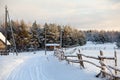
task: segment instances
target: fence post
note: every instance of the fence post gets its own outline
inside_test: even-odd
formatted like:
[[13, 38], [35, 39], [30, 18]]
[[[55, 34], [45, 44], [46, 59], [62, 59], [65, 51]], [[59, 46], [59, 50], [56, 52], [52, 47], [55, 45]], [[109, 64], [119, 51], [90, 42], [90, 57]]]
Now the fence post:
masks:
[[101, 75], [103, 77], [105, 77], [106, 76], [104, 72], [105, 72], [104, 64], [102, 64], [101, 62], [105, 63], [104, 62], [104, 60], [105, 59], [101, 58], [103, 56], [103, 52], [100, 50], [100, 58], [99, 56], [100, 63], [102, 68], [101, 69], [100, 73], [95, 76], [98, 77]]
[[57, 50], [56, 48], [54, 51], [54, 56], [56, 56]]
[[[105, 69], [103, 64], [101, 64], [101, 68], [102, 66], [101, 70], [104, 71], [102, 73], [102, 77], [105, 77], [106, 76], [104, 72], [105, 72]], [[100, 56], [102, 57], [103, 55], [103, 53], [100, 49]], [[104, 58], [100, 58], [100, 61], [104, 63], [104, 59], [102, 59]]]
[[[115, 68], [117, 65], [117, 54], [115, 50], [114, 54], [115, 60]], [[115, 75], [117, 75], [117, 70], [115, 70]]]
[[65, 56], [65, 60], [67, 60], [67, 56]]
[[67, 64], [70, 64], [69, 59], [68, 61], [67, 56], [64, 56], [66, 61], [69, 63]]
[[84, 69], [85, 68], [84, 65], [83, 61], [82, 60], [82, 55], [81, 54], [77, 54], [78, 58], [80, 61], [80, 67], [81, 65]]

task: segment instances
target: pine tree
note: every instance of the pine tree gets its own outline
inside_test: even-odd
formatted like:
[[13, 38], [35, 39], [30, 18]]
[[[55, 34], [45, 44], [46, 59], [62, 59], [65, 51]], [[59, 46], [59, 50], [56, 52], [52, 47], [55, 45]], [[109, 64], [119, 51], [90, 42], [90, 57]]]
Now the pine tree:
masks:
[[22, 50], [26, 50], [28, 48], [29, 44], [30, 36], [28, 31], [26, 30], [27, 26], [23, 20], [22, 20], [20, 24], [20, 26], [18, 26], [18, 31], [15, 38], [16, 40], [17, 49]]

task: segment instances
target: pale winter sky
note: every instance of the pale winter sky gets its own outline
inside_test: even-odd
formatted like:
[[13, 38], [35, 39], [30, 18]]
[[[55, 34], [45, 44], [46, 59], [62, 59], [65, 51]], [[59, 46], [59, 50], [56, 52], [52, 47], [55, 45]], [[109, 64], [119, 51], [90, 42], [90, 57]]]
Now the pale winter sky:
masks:
[[22, 19], [26, 21], [24, 22], [30, 23], [34, 22], [36, 19], [37, 23], [44, 24], [45, 22], [50, 23], [56, 23], [62, 25], [69, 25], [74, 27], [78, 29], [86, 30], [90, 29], [105, 30], [119, 30], [120, 32], [120, 0], [0, 0], [0, 21], [3, 21], [4, 19], [4, 8], [7, 4], [10, 15], [10, 17], [14, 20], [20, 20]]

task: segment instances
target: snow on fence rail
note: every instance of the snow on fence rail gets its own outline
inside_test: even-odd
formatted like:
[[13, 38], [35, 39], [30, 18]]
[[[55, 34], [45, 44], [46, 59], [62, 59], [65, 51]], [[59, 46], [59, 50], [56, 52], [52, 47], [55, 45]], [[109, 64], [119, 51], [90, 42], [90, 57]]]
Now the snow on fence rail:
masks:
[[[65, 55], [63, 51], [59, 49], [56, 49], [54, 53], [55, 57], [56, 56], [61, 60], [66, 60], [68, 63], [69, 65], [70, 62], [75, 63], [79, 63], [82, 68], [85, 68], [84, 63], [84, 62], [89, 63], [101, 69], [99, 74], [96, 75], [96, 77], [100, 77], [100, 75], [103, 79], [104, 78], [108, 76], [110, 77], [110, 80], [120, 80], [120, 76], [117, 75], [117, 72], [120, 72], [120, 69], [116, 68], [114, 68], [117, 67], [117, 59], [116, 50], [114, 53], [114, 57], [107, 57], [103, 56], [103, 52], [101, 51], [100, 50], [100, 55], [98, 57], [88, 56], [80, 53], [80, 49], [79, 52], [77, 55]], [[109, 66], [111, 65], [106, 65], [104, 62], [105, 59], [110, 60], [114, 60], [115, 64], [115, 66], [116, 67]], [[97, 60], [99, 60], [100, 65], [96, 64], [93, 62], [88, 60], [84, 60], [83, 57], [89, 58]], [[70, 57], [74, 57], [79, 58], [77, 60], [69, 59], [68, 58]], [[114, 74], [113, 74], [111, 70], [114, 70]], [[106, 71], [107, 68], [108, 71]]]

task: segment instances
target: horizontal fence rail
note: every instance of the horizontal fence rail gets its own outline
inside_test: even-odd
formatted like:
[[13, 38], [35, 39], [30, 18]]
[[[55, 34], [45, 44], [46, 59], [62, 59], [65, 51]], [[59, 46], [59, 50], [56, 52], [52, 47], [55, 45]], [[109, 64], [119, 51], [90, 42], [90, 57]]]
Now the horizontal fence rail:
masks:
[[[117, 72], [120, 72], [120, 69], [116, 68], [117, 66], [117, 55], [115, 50], [114, 55], [114, 57], [107, 57], [103, 56], [103, 52], [101, 51], [100, 50], [100, 55], [97, 57], [92, 56], [88, 56], [84, 54], [81, 54], [79, 49], [78, 52], [80, 52], [76, 54], [78, 55], [64, 55], [66, 54], [62, 51], [58, 49], [56, 49], [54, 53], [54, 55], [58, 57], [60, 61], [61, 60], [66, 60], [69, 64], [70, 62], [75, 63], [79, 63], [80, 65], [80, 67], [85, 68], [85, 67], [84, 63], [88, 63], [93, 65], [101, 69], [99, 74], [96, 75], [96, 77], [104, 77], [102, 78], [109, 76], [110, 78], [110, 80], [120, 80], [120, 76], [117, 75]], [[111, 65], [106, 65], [104, 62], [104, 60], [114, 60], [115, 64], [115, 67], [109, 66]], [[89, 58], [93, 59], [98, 60], [100, 65], [97, 64], [93, 62], [88, 60], [84, 60], [83, 57]], [[69, 58], [74, 58], [75, 57], [78, 59], [76, 60], [71, 59]], [[114, 75], [112, 71], [112, 70], [114, 70]], [[106, 71], [107, 70], [109, 71]]]

